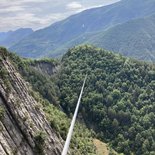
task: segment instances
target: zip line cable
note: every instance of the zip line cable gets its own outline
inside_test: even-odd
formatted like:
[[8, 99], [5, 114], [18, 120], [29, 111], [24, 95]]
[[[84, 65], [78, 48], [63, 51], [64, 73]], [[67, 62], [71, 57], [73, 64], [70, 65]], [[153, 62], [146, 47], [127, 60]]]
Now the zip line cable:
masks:
[[80, 95], [78, 100], [76, 108], [74, 114], [71, 124], [69, 130], [66, 140], [63, 150], [62, 154], [60, 155], [67, 155], [68, 149], [69, 149], [69, 145], [71, 140], [71, 138], [73, 131], [76, 119], [78, 112], [78, 108], [79, 110], [80, 103], [82, 96], [85, 84], [87, 77], [87, 75], [86, 75], [84, 80], [83, 85], [81, 89]]

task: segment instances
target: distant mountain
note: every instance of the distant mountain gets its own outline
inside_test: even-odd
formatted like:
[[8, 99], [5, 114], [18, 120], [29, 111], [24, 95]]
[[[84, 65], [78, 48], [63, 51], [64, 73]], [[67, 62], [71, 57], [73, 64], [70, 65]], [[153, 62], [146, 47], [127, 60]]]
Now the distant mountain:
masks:
[[12, 32], [13, 31], [9, 31], [7, 32], [0, 32], [0, 42], [1, 42], [7, 38], [7, 36], [11, 34]]
[[20, 41], [15, 45], [10, 48], [10, 50], [17, 52], [16, 53], [25, 57], [32, 57], [36, 58], [38, 57], [49, 56], [49, 55], [54, 57], [64, 53], [66, 45], [70, 45], [70, 41], [71, 42], [82, 35], [89, 33], [103, 31], [108, 30], [108, 29], [117, 25], [120, 24], [127, 22], [133, 19], [142, 18], [146, 16], [148, 16], [154, 13], [155, 11], [155, 0], [122, 0], [122, 1], [106, 6], [103, 7], [90, 9], [82, 12], [78, 14], [72, 16], [62, 21], [56, 23], [44, 29], [39, 30], [33, 33], [27, 37]]
[[118, 52], [124, 55], [136, 58], [142, 60], [151, 61], [155, 61], [155, 14], [154, 15], [149, 17], [133, 20], [125, 23], [114, 27], [102, 33], [99, 33], [91, 36], [86, 42], [95, 44], [96, 45], [100, 47], [104, 47], [106, 49], [113, 51]]
[[30, 28], [21, 28], [15, 31], [1, 32], [0, 33], [0, 46], [3, 46], [8, 47], [12, 46], [16, 43], [23, 39], [25, 37], [26, 37], [32, 33], [34, 31]]
[[86, 34], [80, 36], [66, 44], [65, 44], [61, 47], [54, 52], [56, 52], [61, 54], [62, 52], [71, 47], [80, 44], [92, 44], [99, 47], [105, 48], [105, 49], [120, 53], [127, 56], [136, 58], [142, 60], [151, 61], [155, 61], [155, 13], [154, 15], [147, 17], [132, 20], [122, 24], [119, 24], [105, 31], [101, 31], [93, 33], [84, 33]]

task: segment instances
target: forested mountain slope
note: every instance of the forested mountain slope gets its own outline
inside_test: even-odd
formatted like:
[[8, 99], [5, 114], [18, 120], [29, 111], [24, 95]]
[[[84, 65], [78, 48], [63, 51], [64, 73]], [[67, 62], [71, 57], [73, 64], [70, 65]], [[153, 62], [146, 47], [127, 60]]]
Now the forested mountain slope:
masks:
[[[53, 57], [60, 55], [65, 52], [64, 48], [66, 44], [70, 44], [70, 42], [78, 37], [83, 34], [93, 32], [104, 31], [112, 27], [130, 20], [147, 16], [153, 14], [155, 11], [155, 0], [122, 0], [122, 1], [106, 6], [87, 10], [72, 16], [62, 21], [55, 23], [48, 27], [40, 30], [36, 31], [27, 37], [20, 41], [15, 45], [10, 48], [13, 51], [22, 56], [27, 57], [31, 57], [35, 58], [47, 56], [49, 55]], [[58, 48], [59, 49], [59, 53], [57, 53]]]
[[[26, 154], [34, 154], [34, 151], [48, 152], [49, 150], [50, 138], [47, 138], [50, 131], [51, 136], [55, 136], [54, 146], [56, 142], [56, 146], [50, 148], [59, 155], [62, 148], [63, 140], [65, 140], [70, 121], [67, 116], [71, 116], [74, 111], [83, 80], [87, 73], [88, 76], [79, 112], [79, 118], [80, 122], [85, 122], [88, 127], [96, 132], [97, 137], [108, 143], [120, 153], [127, 155], [135, 154], [136, 155], [155, 155], [155, 116], [154, 112], [155, 104], [155, 66], [150, 64], [131, 59], [97, 48], [87, 45], [72, 48], [65, 54], [60, 62], [51, 59], [37, 60], [23, 59], [13, 54], [7, 52], [5, 48], [0, 48], [1, 60], [0, 79], [0, 93], [1, 97], [0, 118], [1, 123], [0, 138], [3, 139], [2, 144], [7, 144], [9, 147], [5, 148], [6, 145], [2, 145], [0, 148], [3, 152], [9, 148], [9, 155], [13, 152], [18, 150], [22, 154], [22, 150], [16, 148], [21, 147], [26, 149], [30, 152]], [[82, 124], [78, 122], [75, 128], [70, 151], [72, 155], [85, 154], [96, 154], [95, 148], [93, 142], [92, 133]], [[13, 145], [6, 140], [4, 134], [5, 131], [3, 127], [7, 125], [8, 119], [12, 124], [13, 128], [17, 128], [15, 133], [19, 136], [19, 142], [22, 138], [23, 143], [17, 143]], [[48, 126], [48, 134], [41, 124], [38, 128], [36, 121], [44, 118]], [[14, 138], [14, 133], [9, 132], [12, 140], [16, 142]], [[35, 116], [36, 120], [32, 120], [31, 112], [36, 114]], [[31, 134], [30, 140], [27, 134]], [[30, 106], [29, 100], [32, 102]], [[48, 146], [42, 148], [44, 145]], [[41, 120], [39, 123], [43, 123]], [[58, 146], [56, 140], [59, 144]]]
[[80, 46], [69, 50], [62, 60], [62, 68], [59, 77], [58, 84], [60, 91], [61, 105], [68, 114], [73, 113], [83, 77], [87, 74], [88, 76], [80, 109], [80, 113], [89, 127], [94, 129], [100, 138], [109, 143], [119, 152], [124, 152], [125, 155], [129, 155], [133, 153], [136, 155], [155, 155], [155, 115], [154, 111], [155, 105], [155, 66], [142, 62], [123, 57], [104, 50], [89, 46]]

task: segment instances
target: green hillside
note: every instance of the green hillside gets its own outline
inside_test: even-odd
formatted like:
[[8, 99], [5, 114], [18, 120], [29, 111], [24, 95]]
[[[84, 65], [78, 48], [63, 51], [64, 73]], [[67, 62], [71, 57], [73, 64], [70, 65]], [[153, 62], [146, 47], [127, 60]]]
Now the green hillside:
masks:
[[133, 153], [136, 155], [155, 155], [155, 116], [154, 112], [155, 104], [155, 66], [127, 58], [120, 55], [114, 55], [113, 53], [100, 49], [89, 46], [79, 46], [68, 51], [68, 53], [62, 58], [62, 66], [58, 82], [58, 86], [60, 90], [60, 104], [69, 116], [74, 111], [83, 78], [87, 73], [88, 77], [80, 110], [80, 114], [83, 118], [88, 126], [96, 131], [96, 132], [101, 139], [111, 144], [118, 152], [122, 152], [126, 155], [129, 155]]

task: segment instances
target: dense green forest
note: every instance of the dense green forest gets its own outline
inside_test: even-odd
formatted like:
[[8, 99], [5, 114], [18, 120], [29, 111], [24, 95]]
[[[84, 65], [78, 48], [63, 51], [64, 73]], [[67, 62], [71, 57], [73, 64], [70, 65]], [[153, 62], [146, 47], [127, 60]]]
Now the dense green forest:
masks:
[[62, 60], [62, 66], [57, 83], [60, 90], [60, 104], [69, 116], [74, 111], [76, 103], [84, 77], [87, 73], [88, 76], [80, 109], [80, 114], [90, 128], [94, 129], [100, 138], [109, 143], [119, 152], [124, 152], [125, 155], [129, 155], [133, 153], [137, 155], [155, 155], [155, 91], [155, 67], [146, 63], [126, 58], [118, 54], [114, 54], [91, 46], [85, 45], [87, 46], [80, 46], [69, 50]]

